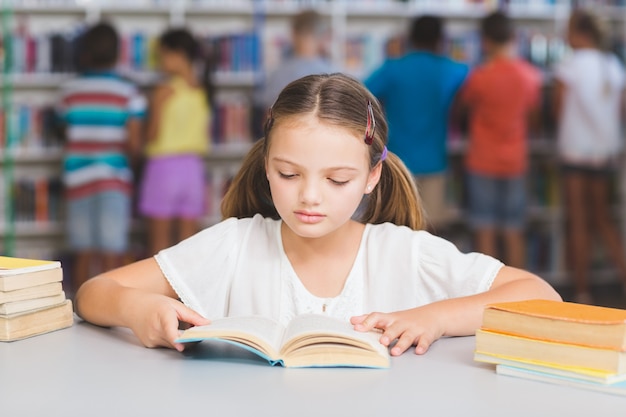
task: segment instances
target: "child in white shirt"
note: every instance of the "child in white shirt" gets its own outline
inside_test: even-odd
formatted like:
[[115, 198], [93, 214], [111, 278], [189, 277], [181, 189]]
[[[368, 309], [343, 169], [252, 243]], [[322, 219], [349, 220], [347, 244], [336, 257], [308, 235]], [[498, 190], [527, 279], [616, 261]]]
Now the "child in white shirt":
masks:
[[310, 312], [330, 315], [350, 321], [358, 331], [382, 330], [380, 342], [387, 346], [397, 339], [391, 355], [399, 355], [413, 345], [416, 353], [424, 353], [432, 342], [443, 336], [472, 335], [481, 324], [483, 307], [488, 303], [533, 298], [561, 299], [545, 281], [527, 272], [502, 265], [499, 261], [480, 253], [462, 254], [450, 243], [421, 230], [423, 222], [418, 194], [411, 176], [398, 157], [386, 151], [387, 127], [379, 102], [356, 80], [341, 74], [307, 76], [291, 83], [283, 90], [269, 112], [264, 139], [258, 141], [248, 155], [222, 203], [224, 221], [150, 258], [99, 276], [87, 282], [78, 293], [76, 303], [79, 316], [101, 326], [129, 326], [147, 347], [167, 346], [182, 350], [184, 346], [175, 342], [180, 321], [199, 326], [219, 317], [258, 314], [286, 323], [295, 315]]
[[558, 151], [561, 167], [565, 200], [564, 205], [567, 222], [568, 262], [574, 281], [574, 301], [582, 303], [593, 303], [589, 288], [588, 279], [592, 237], [592, 231], [597, 231], [615, 264], [626, 290], [626, 261], [624, 257], [624, 247], [610, 211], [610, 183], [617, 170], [617, 159], [622, 149], [621, 122], [621, 105], [626, 77], [623, 67], [615, 56], [604, 49], [605, 35], [597, 18], [586, 10], [576, 9], [569, 18], [568, 40], [574, 52], [568, 58], [559, 64], [555, 70], [556, 85], [555, 90], [556, 111], [558, 120]]

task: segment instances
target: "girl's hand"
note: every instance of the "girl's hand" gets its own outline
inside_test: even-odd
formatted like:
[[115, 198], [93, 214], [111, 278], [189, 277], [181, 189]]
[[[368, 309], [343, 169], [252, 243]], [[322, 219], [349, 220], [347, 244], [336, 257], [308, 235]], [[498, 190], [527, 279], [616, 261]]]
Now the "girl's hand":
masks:
[[143, 344], [147, 347], [166, 347], [173, 348], [179, 351], [184, 351], [184, 345], [180, 343], [176, 343], [175, 340], [179, 335], [179, 321], [194, 325], [203, 325], [210, 324], [210, 321], [186, 306], [179, 301], [163, 295], [153, 294], [144, 294], [137, 302], [135, 311], [139, 312], [131, 322], [129, 326]]
[[444, 335], [445, 329], [435, 308], [427, 305], [422, 307], [391, 313], [383, 313], [375, 312], [359, 316], [352, 317], [350, 321], [354, 326], [355, 330], [364, 332], [379, 328], [383, 332], [379, 342], [385, 346], [390, 346], [397, 338], [397, 342], [391, 350], [391, 355], [396, 356], [400, 355], [415, 344], [415, 354], [422, 354], [426, 352], [431, 344]]

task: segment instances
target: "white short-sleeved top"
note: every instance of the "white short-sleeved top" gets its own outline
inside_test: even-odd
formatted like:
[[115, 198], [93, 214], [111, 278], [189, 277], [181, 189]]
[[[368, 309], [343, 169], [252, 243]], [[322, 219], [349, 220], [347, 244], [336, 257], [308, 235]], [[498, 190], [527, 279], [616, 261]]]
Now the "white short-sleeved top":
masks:
[[462, 254], [452, 243], [423, 231], [414, 231], [409, 228], [392, 224], [366, 225], [355, 261], [340, 295], [333, 298], [319, 298], [308, 292], [297, 276], [283, 249], [281, 234], [281, 222], [257, 215], [253, 218], [239, 219], [231, 218], [204, 230], [174, 246], [160, 252], [155, 257], [167, 280], [184, 303], [204, 316], [211, 319], [230, 316], [261, 315], [273, 318], [285, 324], [296, 315], [307, 313], [327, 314], [342, 319], [374, 311], [390, 312], [412, 308], [441, 300], [480, 293], [488, 290], [503, 264], [494, 258], [478, 253]]
[[556, 67], [554, 76], [565, 85], [565, 90], [558, 133], [558, 149], [561, 159], [569, 163], [590, 165], [606, 163], [608, 159], [615, 156], [622, 148], [620, 128], [620, 105], [622, 92], [626, 78], [621, 64], [614, 55], [593, 49], [581, 49], [576, 51]]

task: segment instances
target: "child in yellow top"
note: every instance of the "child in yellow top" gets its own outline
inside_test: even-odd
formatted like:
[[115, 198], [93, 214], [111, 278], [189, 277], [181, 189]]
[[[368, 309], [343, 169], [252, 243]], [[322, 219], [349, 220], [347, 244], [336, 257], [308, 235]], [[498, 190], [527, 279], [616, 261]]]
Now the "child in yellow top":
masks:
[[[159, 40], [159, 61], [162, 71], [169, 76], [168, 80], [156, 88], [152, 99], [148, 129], [147, 160], [140, 192], [139, 212], [149, 219], [150, 240], [149, 249], [152, 254], [197, 232], [197, 221], [205, 213], [205, 174], [203, 157], [209, 151], [210, 85], [207, 75], [202, 87], [194, 70], [194, 62], [198, 55], [198, 43], [186, 29], [173, 29], [162, 34]], [[172, 236], [171, 229], [177, 221], [176, 236]]]

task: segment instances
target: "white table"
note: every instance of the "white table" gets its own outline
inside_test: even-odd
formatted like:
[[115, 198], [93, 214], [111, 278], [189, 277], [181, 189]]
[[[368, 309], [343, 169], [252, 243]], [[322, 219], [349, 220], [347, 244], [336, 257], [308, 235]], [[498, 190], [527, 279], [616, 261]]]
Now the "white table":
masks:
[[351, 416], [507, 416], [582, 416], [587, 417], [626, 416], [626, 398], [496, 375], [493, 366], [473, 362], [474, 337], [442, 339], [434, 344], [425, 356], [408, 353], [393, 359], [391, 370], [353, 369], [288, 369], [272, 367], [252, 354], [221, 343], [203, 342], [186, 354], [167, 349], [147, 349], [126, 329], [103, 329], [78, 320], [71, 328], [11, 343], [0, 343], [0, 417], [31, 416], [97, 417], [102, 416], [313, 416], [318, 417]]

